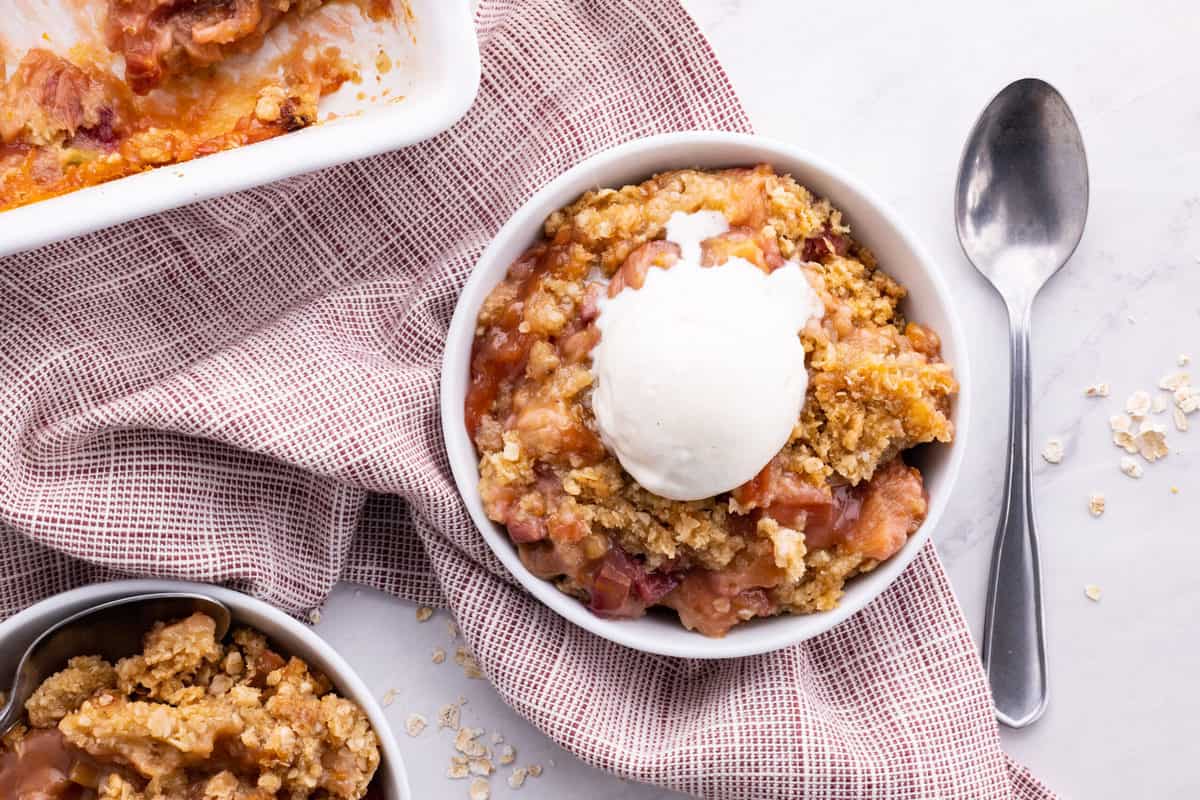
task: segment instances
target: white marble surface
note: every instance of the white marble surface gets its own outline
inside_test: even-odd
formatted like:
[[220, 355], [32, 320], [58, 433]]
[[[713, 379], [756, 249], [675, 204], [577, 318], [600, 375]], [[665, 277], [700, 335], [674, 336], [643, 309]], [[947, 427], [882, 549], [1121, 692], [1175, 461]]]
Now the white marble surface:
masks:
[[[1041, 528], [1051, 660], [1051, 704], [1045, 717], [1029, 731], [1003, 733], [1007, 749], [1065, 796], [1096, 798], [1197, 796], [1200, 774], [1189, 761], [1200, 740], [1200, 647], [1197, 638], [1200, 496], [1200, 415], [1193, 416], [1191, 434], [1168, 433], [1173, 453], [1135, 482], [1118, 471], [1119, 452], [1108, 441], [1107, 419], [1136, 388], [1152, 389], [1181, 352], [1192, 353], [1200, 383], [1200, 66], [1200, 15], [1191, 2], [1120, 3], [1097, 0], [882, 4], [860, 0], [823, 3], [692, 0], [688, 4], [726, 66], [759, 132], [801, 144], [856, 175], [902, 212], [944, 270], [969, 326], [976, 414], [965, 472], [936, 539], [969, 620], [978, 632], [1003, 468], [1007, 359], [1002, 308], [959, 251], [952, 224], [952, 186], [961, 145], [978, 111], [1008, 81], [1031, 74], [1049, 80], [1067, 96], [1083, 129], [1092, 168], [1092, 207], [1087, 232], [1070, 266], [1050, 283], [1036, 305], [1034, 435], [1037, 446], [1055, 434], [1066, 442], [1062, 465], [1037, 464], [1035, 492]], [[547, 773], [512, 796], [527, 798], [664, 798], [669, 792], [624, 783], [574, 761], [505, 707], [484, 682], [465, 680], [451, 661], [435, 667], [427, 653], [448, 639], [443, 622], [416, 625], [411, 606], [347, 586], [331, 599], [320, 628], [382, 693], [396, 686], [392, 717], [400, 728], [409, 710], [431, 714], [461, 693], [468, 698], [464, 719], [503, 734], [520, 750], [519, 763], [542, 762]], [[466, 796], [466, 787], [442, 777], [452, 747], [447, 732], [411, 740], [402, 734], [417, 798]], [[1108, 510], [1100, 520], [1088, 516], [1085, 499], [1094, 488], [1107, 494]], [[1098, 380], [1113, 385], [1109, 400], [1085, 400], [1082, 388]], [[1092, 604], [1082, 592], [1088, 582], [1103, 587], [1103, 600]], [[509, 789], [494, 779], [494, 797], [509, 797]]]

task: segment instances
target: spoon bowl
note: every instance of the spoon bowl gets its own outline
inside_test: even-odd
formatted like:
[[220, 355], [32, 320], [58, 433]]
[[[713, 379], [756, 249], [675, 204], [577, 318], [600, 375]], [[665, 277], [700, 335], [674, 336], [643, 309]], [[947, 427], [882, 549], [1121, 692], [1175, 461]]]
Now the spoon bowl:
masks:
[[231, 614], [226, 606], [213, 598], [191, 593], [156, 593], [130, 596], [91, 607], [70, 616], [48, 629], [29, 646], [20, 660], [5, 705], [0, 710], [0, 736], [12, 728], [22, 717], [26, 701], [44, 680], [64, 668], [70, 658], [80, 655], [98, 655], [110, 662], [140, 652], [144, 636], [156, 622], [182, 618], [197, 612], [208, 614], [216, 623], [216, 637], [218, 641], [224, 637], [231, 623]]
[[1082, 237], [1088, 209], [1088, 169], [1082, 136], [1066, 101], [1052, 86], [1039, 79], [1023, 79], [1010, 84], [994, 98], [976, 122], [963, 152], [955, 193], [956, 228], [965, 255], [1005, 299], [1010, 323], [1011, 370], [1008, 455], [1003, 505], [994, 545], [981, 655], [990, 680], [997, 719], [1010, 727], [1025, 727], [1041, 717], [1047, 702], [1047, 668], [1040, 571], [1030, 469], [1029, 415], [1032, 379], [1030, 351], [1032, 304], [1039, 290], [1070, 258]]
[[1089, 195], [1087, 162], [1081, 133], [1067, 102], [1051, 84], [1029, 78], [1015, 81], [998, 94], [980, 116], [968, 140], [961, 161], [955, 197], [957, 233], [965, 253], [978, 270], [1008, 299], [1030, 303], [1038, 290], [1070, 258], [1082, 237], [1087, 215]]

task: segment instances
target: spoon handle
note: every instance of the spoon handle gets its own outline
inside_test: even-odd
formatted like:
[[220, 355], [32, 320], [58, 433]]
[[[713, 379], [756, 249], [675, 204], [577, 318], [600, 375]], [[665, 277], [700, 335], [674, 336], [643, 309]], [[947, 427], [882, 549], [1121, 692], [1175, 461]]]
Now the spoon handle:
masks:
[[1029, 414], [1031, 391], [1030, 336], [1031, 304], [1026, 303], [1020, 308], [1009, 307], [1010, 327], [1011, 373], [1008, 455], [1003, 507], [995, 539], [987, 599], [982, 658], [990, 680], [997, 717], [1001, 723], [1018, 729], [1036, 721], [1044, 711], [1047, 697], [1046, 655], [1039, 561], [1031, 487]]

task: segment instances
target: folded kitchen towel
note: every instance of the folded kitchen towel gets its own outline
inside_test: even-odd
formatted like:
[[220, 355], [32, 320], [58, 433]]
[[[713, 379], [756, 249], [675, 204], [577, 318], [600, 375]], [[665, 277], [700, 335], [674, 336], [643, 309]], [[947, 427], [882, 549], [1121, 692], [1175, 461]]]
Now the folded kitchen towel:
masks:
[[485, 546], [455, 492], [441, 441], [436, 399], [442, 342], [460, 288], [492, 234], [534, 190], [586, 156], [634, 137], [680, 129], [750, 130], [747, 118], [706, 41], [675, 0], [483, 0], [476, 16], [484, 66], [480, 97], [460, 125], [421, 146], [157, 215], [0, 261], [0, 614], [10, 614], [45, 596], [90, 581], [141, 574], [228, 583], [294, 612], [317, 606], [338, 579], [362, 582], [419, 602], [449, 605], [486, 674], [514, 708], [579, 757], [618, 774], [712, 798], [1042, 798], [1050, 793], [1003, 754], [975, 649], [932, 547], [925, 549], [893, 587], [868, 608], [824, 637], [773, 654], [722, 662], [695, 662], [640, 654], [592, 636], [561, 619], [522, 591]]

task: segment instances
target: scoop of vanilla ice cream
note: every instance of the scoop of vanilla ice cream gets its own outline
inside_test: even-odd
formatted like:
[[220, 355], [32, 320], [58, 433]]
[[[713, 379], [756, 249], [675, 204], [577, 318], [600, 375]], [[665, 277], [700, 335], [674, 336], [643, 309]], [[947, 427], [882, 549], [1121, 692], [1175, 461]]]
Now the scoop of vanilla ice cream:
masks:
[[682, 258], [669, 269], [651, 268], [640, 290], [626, 289], [603, 303], [597, 323], [602, 337], [592, 352], [595, 385], [592, 402], [601, 438], [636, 481], [653, 493], [675, 500], [696, 500], [728, 491], [754, 477], [788, 441], [805, 398], [808, 380], [804, 352], [798, 334], [809, 319], [822, 313], [822, 305], [797, 262], [789, 262], [768, 275], [744, 259], [734, 258], [715, 268], [700, 267], [700, 241], [729, 229], [720, 212], [675, 213], [668, 224], [667, 238], [681, 245]]

